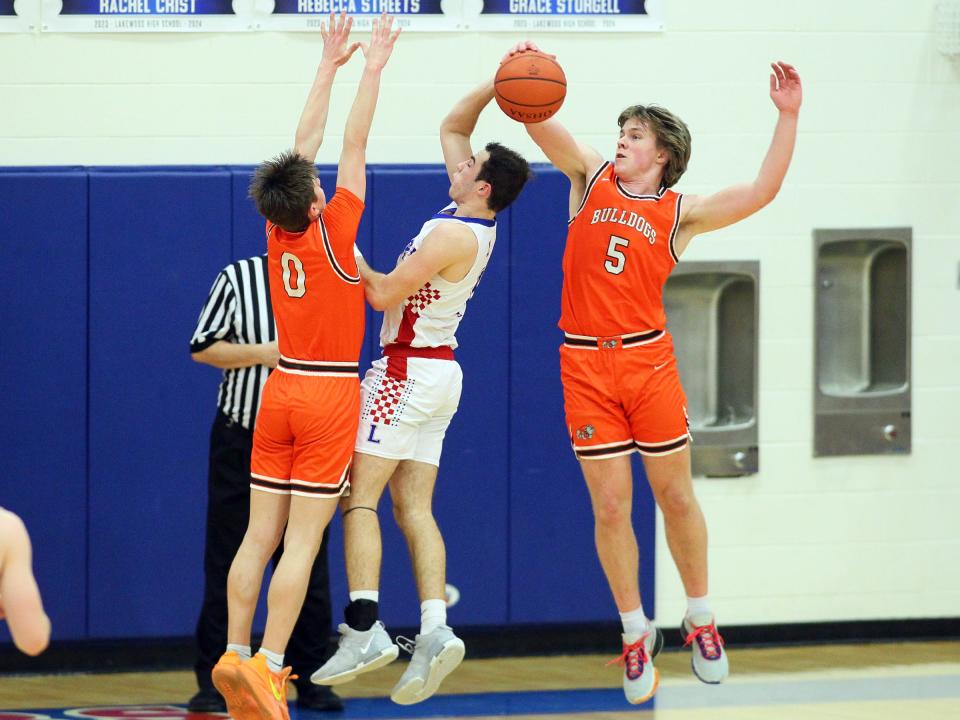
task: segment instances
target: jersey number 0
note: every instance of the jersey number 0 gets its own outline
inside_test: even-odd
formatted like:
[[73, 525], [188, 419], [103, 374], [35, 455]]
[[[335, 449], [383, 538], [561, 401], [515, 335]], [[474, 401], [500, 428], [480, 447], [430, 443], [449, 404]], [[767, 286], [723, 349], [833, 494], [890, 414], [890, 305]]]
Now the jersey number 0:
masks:
[[[306, 291], [305, 273], [301, 260], [295, 255], [289, 252], [284, 252], [280, 259], [283, 272], [282, 276], [285, 290], [289, 297], [299, 298], [304, 296]], [[295, 274], [293, 283], [291, 283], [291, 276]]]

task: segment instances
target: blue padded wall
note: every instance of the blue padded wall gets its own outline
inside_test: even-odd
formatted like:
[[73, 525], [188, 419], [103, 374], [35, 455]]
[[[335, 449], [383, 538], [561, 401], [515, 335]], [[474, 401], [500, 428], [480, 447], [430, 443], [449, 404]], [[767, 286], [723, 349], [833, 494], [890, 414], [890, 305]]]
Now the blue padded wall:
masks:
[[[510, 490], [510, 622], [575, 622], [616, 619], [616, 610], [595, 551], [592, 514], [588, 492], [570, 445], [565, 423], [559, 365], [559, 349], [563, 336], [558, 327], [562, 279], [562, 260], [567, 228], [569, 181], [555, 169], [541, 167], [512, 209], [511, 303], [510, 450], [511, 485]], [[637, 461], [634, 519], [645, 564], [640, 578], [646, 613], [653, 615], [653, 566], [654, 518], [652, 501], [641, 467]]]
[[205, 469], [210, 425], [217, 402], [207, 371], [191, 362], [187, 345], [214, 277], [231, 259], [231, 177], [228, 171], [90, 172], [90, 636], [188, 636], [193, 630], [202, 589], [202, 551], [205, 510]]
[[[201, 597], [208, 438], [216, 407], [217, 370], [191, 362], [187, 344], [214, 277], [228, 262], [264, 251], [263, 222], [246, 196], [251, 167], [222, 168], [66, 169], [0, 170], [0, 189], [8, 200], [0, 220], [14, 259], [0, 283], [10, 329], [0, 364], [6, 409], [0, 432], [0, 504], [22, 513], [33, 533], [37, 572], [58, 639], [192, 635]], [[460, 409], [447, 435], [436, 491], [436, 513], [447, 543], [448, 581], [462, 592], [449, 616], [455, 626], [611, 620], [616, 613], [595, 553], [589, 499], [565, 431], [558, 363], [561, 260], [566, 229], [567, 181], [554, 170], [541, 167], [512, 210], [498, 217], [498, 247], [458, 334], [465, 384]], [[368, 171], [367, 206], [357, 243], [375, 269], [387, 272], [426, 219], [447, 203], [448, 179], [440, 166], [383, 166]], [[419, 620], [419, 606], [406, 547], [386, 498], [379, 511], [384, 532], [383, 617], [389, 626], [414, 626]], [[654, 507], [638, 462], [635, 521], [644, 561], [641, 584], [647, 610], [653, 612]], [[340, 521], [335, 519], [330, 544], [332, 603], [336, 623], [347, 600]], [[370, 311], [361, 368], [378, 356], [379, 315]], [[324, 167], [320, 179], [329, 195], [335, 187], [335, 168]], [[49, 213], [50, 197], [57, 197], [57, 212]]]
[[[87, 432], [86, 427], [87, 377], [87, 177], [85, 171], [41, 171], [0, 173], [0, 194], [3, 198], [0, 222], [5, 252], [5, 269], [0, 275], [0, 303], [4, 310], [4, 335], [0, 357], [0, 393], [4, 408], [0, 416], [0, 505], [21, 515], [32, 537], [35, 570], [56, 640], [77, 639], [86, 636], [87, 590]], [[8, 639], [6, 624], [0, 621], [0, 643]]]

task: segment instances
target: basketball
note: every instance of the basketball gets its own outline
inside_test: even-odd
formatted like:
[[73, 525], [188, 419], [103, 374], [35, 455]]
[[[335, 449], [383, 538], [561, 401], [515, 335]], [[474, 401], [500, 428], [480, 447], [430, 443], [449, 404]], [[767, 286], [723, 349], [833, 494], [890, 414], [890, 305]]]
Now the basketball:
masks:
[[535, 123], [544, 121], [556, 113], [564, 102], [566, 91], [566, 81], [564, 71], [554, 59], [543, 53], [534, 51], [526, 51], [517, 54], [501, 64], [496, 74], [494, 85], [496, 101], [501, 109], [512, 119], [522, 123]]

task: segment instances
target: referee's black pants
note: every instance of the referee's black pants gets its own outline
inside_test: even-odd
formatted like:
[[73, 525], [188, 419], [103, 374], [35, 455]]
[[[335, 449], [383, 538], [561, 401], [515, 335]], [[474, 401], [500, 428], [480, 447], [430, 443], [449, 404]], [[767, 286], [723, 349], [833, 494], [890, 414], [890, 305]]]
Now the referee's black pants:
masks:
[[[250, 464], [252, 448], [252, 433], [219, 411], [212, 427], [210, 442], [206, 536], [204, 564], [205, 586], [203, 603], [196, 631], [198, 653], [195, 668], [198, 687], [212, 687], [211, 670], [225, 650], [227, 641], [227, 578], [230, 567], [244, 536], [248, 523], [250, 503]], [[286, 650], [285, 661], [300, 678], [296, 683], [310, 687], [309, 676], [329, 658], [334, 649], [330, 641], [331, 611], [327, 555], [327, 532], [325, 535], [313, 567], [303, 607]], [[272, 559], [275, 568], [282, 549], [282, 545]]]

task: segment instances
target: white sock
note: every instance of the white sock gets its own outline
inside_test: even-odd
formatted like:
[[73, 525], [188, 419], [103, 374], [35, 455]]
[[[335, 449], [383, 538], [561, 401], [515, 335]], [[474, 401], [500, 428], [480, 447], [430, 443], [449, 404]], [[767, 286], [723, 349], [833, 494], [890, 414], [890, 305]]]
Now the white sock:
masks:
[[701, 597], [687, 597], [687, 606], [686, 617], [690, 618], [701, 615], [706, 615], [713, 616], [709, 601], [709, 596], [705, 595]]
[[357, 591], [351, 591], [349, 594], [349, 600], [352, 602], [358, 600], [366, 600], [379, 603], [379, 591], [373, 590], [361, 590]]
[[429, 599], [421, 602], [421, 625], [420, 636], [426, 635], [441, 626], [446, 624], [447, 616], [446, 603], [444, 599]]
[[651, 626], [649, 621], [646, 617], [642, 605], [636, 609], [625, 613], [620, 613], [624, 635], [639, 636], [650, 631]]
[[258, 651], [258, 654], [263, 655], [267, 661], [270, 670], [274, 672], [280, 672], [283, 667], [283, 663], [284, 655], [272, 652], [261, 647]]
[[225, 650], [236, 652], [239, 657], [243, 660], [249, 660], [252, 654], [250, 645], [228, 644]]

